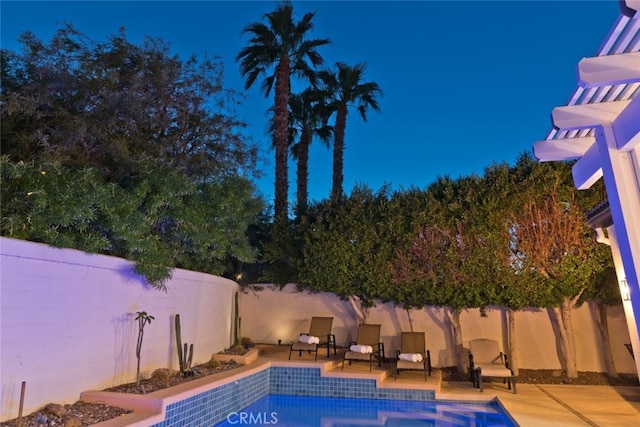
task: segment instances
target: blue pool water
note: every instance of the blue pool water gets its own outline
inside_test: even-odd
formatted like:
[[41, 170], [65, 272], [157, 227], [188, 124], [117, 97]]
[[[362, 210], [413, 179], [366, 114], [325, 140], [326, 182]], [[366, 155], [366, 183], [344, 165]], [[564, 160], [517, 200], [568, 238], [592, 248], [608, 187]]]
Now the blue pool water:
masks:
[[448, 427], [453, 426], [501, 426], [512, 427], [517, 426], [497, 403], [491, 402], [484, 403], [447, 401], [418, 401], [369, 399], [279, 395], [269, 394], [240, 411], [227, 414], [226, 419], [215, 425], [219, 427], [242, 426], [309, 427], [340, 427], [373, 426], [403, 427], [426, 426]]

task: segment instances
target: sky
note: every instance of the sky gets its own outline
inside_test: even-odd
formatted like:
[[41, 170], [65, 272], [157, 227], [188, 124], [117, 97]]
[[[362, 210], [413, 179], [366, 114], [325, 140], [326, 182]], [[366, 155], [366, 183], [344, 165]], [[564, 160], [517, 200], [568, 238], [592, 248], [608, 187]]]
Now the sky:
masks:
[[[363, 80], [377, 82], [384, 93], [379, 100], [381, 112], [369, 110], [366, 123], [354, 109], [349, 112], [345, 136], [344, 189], [348, 195], [355, 185], [365, 185], [376, 192], [386, 184], [394, 190], [427, 187], [441, 177], [458, 178], [474, 174], [482, 175], [486, 167], [505, 162], [512, 165], [523, 152], [532, 153], [533, 143], [546, 137], [552, 126], [550, 115], [553, 107], [565, 105], [576, 87], [576, 69], [579, 59], [595, 55], [620, 13], [617, 0], [586, 1], [466, 1], [450, 0], [446, 1], [293, 1], [294, 11], [298, 20], [307, 12], [315, 12], [310, 38], [330, 38], [331, 43], [318, 49], [329, 68], [339, 61], [352, 65], [363, 62], [367, 64]], [[236, 56], [250, 38], [242, 31], [248, 24], [259, 22], [278, 5], [275, 1], [2, 1], [0, 5], [2, 49], [19, 50], [18, 35], [29, 30], [46, 42], [66, 22], [95, 40], [104, 41], [123, 27], [130, 42], [139, 43], [147, 36], [160, 37], [170, 44], [172, 53], [184, 56], [218, 55], [224, 60], [226, 88], [242, 92], [246, 96], [237, 118], [249, 124], [245, 134], [261, 148], [263, 178], [256, 182], [259, 191], [272, 203], [274, 190], [274, 155], [265, 131], [268, 110], [274, 98], [265, 98], [258, 82], [245, 91]], [[332, 152], [316, 140], [310, 151], [309, 200], [318, 201], [330, 196], [332, 173]], [[295, 164], [289, 168], [290, 200], [295, 196]]]

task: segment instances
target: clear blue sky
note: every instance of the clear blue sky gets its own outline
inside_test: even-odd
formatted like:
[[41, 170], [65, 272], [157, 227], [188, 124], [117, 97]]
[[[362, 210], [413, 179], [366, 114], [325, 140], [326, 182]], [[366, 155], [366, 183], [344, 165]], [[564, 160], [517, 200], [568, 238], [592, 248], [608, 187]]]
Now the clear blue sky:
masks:
[[[355, 111], [349, 113], [345, 141], [345, 191], [349, 194], [355, 184], [365, 184], [376, 191], [385, 183], [396, 189], [428, 186], [439, 176], [457, 177], [478, 174], [493, 163], [514, 163], [520, 152], [531, 151], [534, 141], [544, 139], [551, 127], [550, 112], [556, 106], [565, 105], [576, 85], [575, 69], [580, 58], [594, 56], [619, 14], [618, 1], [456, 1], [396, 1], [311, 1], [293, 2], [299, 19], [306, 12], [315, 11], [313, 38], [330, 38], [332, 43], [319, 49], [329, 67], [339, 60], [351, 64], [367, 62], [366, 79], [377, 82], [385, 93], [380, 100], [381, 112], [369, 112], [366, 124]], [[245, 86], [234, 58], [249, 38], [241, 33], [246, 24], [261, 21], [264, 14], [275, 9], [275, 1], [214, 1], [42, 2], [1, 1], [1, 47], [16, 50], [18, 34], [29, 29], [46, 42], [62, 23], [68, 22], [93, 39], [103, 41], [123, 26], [130, 41], [137, 43], [148, 35], [165, 39], [177, 54], [218, 55], [224, 59], [227, 87], [243, 91]], [[273, 153], [265, 133], [266, 111], [273, 101], [262, 97], [259, 82], [246, 92], [247, 97], [237, 116], [251, 125], [247, 132], [262, 149], [264, 178], [258, 182], [258, 188], [269, 200], [273, 199]], [[331, 186], [331, 151], [318, 143], [311, 151], [309, 188], [311, 200], [327, 199]], [[291, 165], [290, 192], [295, 193], [295, 167]]]

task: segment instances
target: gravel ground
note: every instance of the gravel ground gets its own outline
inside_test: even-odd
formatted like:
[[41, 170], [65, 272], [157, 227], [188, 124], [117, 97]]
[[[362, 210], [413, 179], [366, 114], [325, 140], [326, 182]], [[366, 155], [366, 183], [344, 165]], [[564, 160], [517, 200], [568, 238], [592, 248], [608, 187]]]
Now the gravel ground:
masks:
[[[538, 370], [520, 369], [519, 374], [516, 378], [516, 383], [529, 384], [562, 384], [585, 385], [600, 385], [623, 386], [640, 386], [638, 376], [634, 374], [620, 374], [619, 378], [609, 378], [606, 373], [588, 372], [579, 372], [578, 378], [572, 379], [566, 379], [563, 372], [558, 370]], [[456, 369], [446, 369], [442, 369], [444, 381], [470, 381], [468, 374], [462, 375], [457, 373]], [[483, 378], [483, 381], [492, 381], [493, 379], [489, 378]], [[500, 379], [495, 379], [497, 381], [503, 381]]]
[[[22, 427], [43, 427], [56, 426], [75, 427], [88, 426], [117, 417], [125, 415], [131, 411], [102, 404], [92, 404], [79, 401], [71, 405], [58, 405], [52, 404], [40, 411], [29, 415], [22, 418]], [[605, 373], [585, 372], [580, 372], [578, 378], [569, 381], [564, 378], [562, 371], [550, 370], [531, 370], [521, 369], [517, 378], [517, 383], [540, 384], [610, 385], [621, 386], [639, 386], [638, 376], [631, 374], [621, 374], [619, 379], [609, 378]], [[158, 370], [150, 379], [141, 381], [139, 385], [132, 383], [110, 388], [105, 390], [140, 394], [144, 394], [226, 370], [235, 368], [240, 365], [233, 363], [223, 363], [216, 367], [207, 364], [198, 366], [193, 369], [195, 375], [184, 378], [179, 372], [164, 370]], [[442, 372], [444, 381], [469, 381], [468, 375], [458, 374], [455, 369], [444, 368]], [[0, 424], [0, 426], [11, 427], [17, 427], [17, 420], [14, 419]]]

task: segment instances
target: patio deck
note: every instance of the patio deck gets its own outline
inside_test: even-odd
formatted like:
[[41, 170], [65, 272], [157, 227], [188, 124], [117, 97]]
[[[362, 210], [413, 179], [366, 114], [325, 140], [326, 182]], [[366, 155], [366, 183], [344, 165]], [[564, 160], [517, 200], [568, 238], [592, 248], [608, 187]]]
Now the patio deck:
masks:
[[403, 371], [397, 380], [394, 376], [395, 362], [389, 362], [380, 367], [374, 364], [373, 370], [369, 373], [369, 364], [362, 362], [345, 366], [342, 371], [342, 354], [339, 349], [337, 356], [328, 358], [320, 349], [317, 363], [313, 359], [313, 354], [300, 357], [295, 352], [288, 361], [289, 346], [262, 346], [259, 358], [253, 363], [277, 362], [278, 366], [288, 365], [297, 366], [309, 364], [322, 365], [331, 375], [378, 379], [381, 387], [402, 388], [431, 389], [435, 391], [437, 399], [450, 400], [474, 400], [485, 401], [497, 398], [521, 427], [591, 426], [606, 427], [640, 425], [640, 387], [517, 384], [518, 393], [514, 395], [501, 383], [485, 383], [484, 393], [474, 388], [470, 382], [454, 382], [442, 381], [441, 371], [436, 368], [425, 383], [423, 373], [419, 371]]

